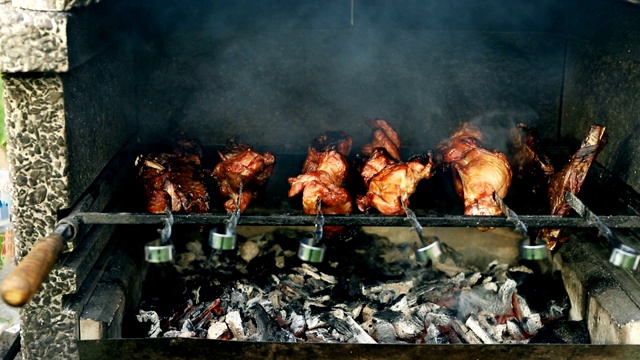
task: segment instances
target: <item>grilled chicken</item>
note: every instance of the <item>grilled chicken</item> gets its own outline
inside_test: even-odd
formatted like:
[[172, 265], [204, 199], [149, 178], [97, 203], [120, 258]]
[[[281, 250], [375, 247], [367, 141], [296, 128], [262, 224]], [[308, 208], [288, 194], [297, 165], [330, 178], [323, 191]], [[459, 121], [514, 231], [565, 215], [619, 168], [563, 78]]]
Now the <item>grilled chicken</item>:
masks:
[[390, 156], [388, 152], [383, 148], [375, 148], [369, 157], [364, 164], [360, 172], [365, 184], [368, 187], [372, 178], [383, 169], [388, 166], [394, 164], [398, 162]]
[[261, 154], [245, 144], [239, 144], [230, 140], [225, 151], [218, 153], [222, 161], [213, 168], [212, 175], [219, 184], [221, 195], [230, 198], [224, 203], [224, 207], [227, 212], [234, 212], [242, 188], [242, 193], [239, 204], [240, 212], [244, 212], [250, 202], [257, 194], [255, 187], [264, 184], [272, 174], [275, 162], [275, 158], [273, 154], [269, 152]]
[[[464, 122], [452, 135], [449, 139], [438, 146], [441, 160], [453, 170], [454, 184], [457, 194], [464, 202], [464, 215], [501, 215], [502, 211], [493, 197], [494, 192], [501, 198], [505, 197], [511, 184], [512, 172], [507, 158], [504, 154], [497, 151], [489, 151], [481, 147], [482, 139], [482, 134], [477, 126]], [[481, 228], [481, 230], [488, 230], [488, 228]]]
[[144, 187], [147, 198], [147, 208], [149, 212], [157, 214], [164, 214], [167, 210], [178, 213], [205, 213], [209, 211], [208, 194], [202, 181], [201, 162], [202, 151], [199, 145], [192, 141], [184, 140], [178, 143], [178, 148], [172, 153], [150, 154], [140, 156], [135, 160], [138, 167], [138, 175]]
[[[578, 193], [587, 175], [589, 168], [599, 153], [605, 146], [608, 139], [605, 131], [605, 127], [600, 125], [592, 125], [587, 136], [583, 141], [580, 148], [572, 156], [562, 170], [552, 176], [549, 184], [548, 191], [551, 211], [551, 215], [564, 216], [570, 212], [571, 208], [564, 199], [565, 191], [571, 191], [574, 195]], [[545, 228], [540, 231], [538, 238], [546, 242], [549, 249], [553, 249], [557, 244], [567, 240], [561, 233], [560, 229], [551, 229]]]
[[352, 137], [345, 133], [340, 131], [327, 131], [314, 139], [308, 149], [308, 153], [302, 168], [302, 173], [304, 174], [316, 171], [321, 157], [326, 153], [330, 151], [335, 150], [344, 157], [348, 156], [352, 147]]
[[[363, 196], [358, 196], [356, 202], [360, 211], [366, 211], [371, 208], [375, 208], [381, 213], [387, 215], [400, 215], [405, 213], [402, 202], [409, 207], [409, 197], [414, 193], [419, 182], [432, 176], [433, 163], [431, 154], [415, 157], [406, 162], [397, 162], [389, 156], [384, 148], [376, 148], [372, 155], [363, 168], [363, 177], [368, 186], [368, 192]], [[370, 173], [379, 168], [377, 173], [370, 177]]]
[[[342, 132], [326, 132], [313, 140], [306, 159], [303, 165], [302, 174], [288, 179], [290, 186], [288, 196], [293, 197], [301, 193], [304, 214], [315, 215], [318, 211], [317, 205], [318, 198], [322, 202], [320, 211], [324, 214], [352, 214], [352, 202], [351, 195], [344, 187], [347, 181], [348, 171], [348, 164], [346, 158], [351, 150], [352, 144], [352, 137]], [[324, 226], [324, 233], [326, 237], [332, 238], [344, 235], [346, 227], [340, 226]]]
[[323, 214], [348, 214], [352, 212], [352, 206], [351, 197], [347, 190], [342, 187], [347, 177], [347, 171], [348, 167], [346, 159], [342, 154], [335, 150], [322, 153], [319, 157], [316, 169], [317, 170], [302, 174], [294, 178], [289, 178], [290, 188], [288, 195], [290, 197], [295, 196], [302, 192], [302, 197], [303, 209], [306, 214], [317, 214], [316, 202], [318, 197], [322, 200], [322, 208], [321, 210]]
[[525, 123], [520, 123], [512, 129], [511, 136], [511, 143], [509, 148], [511, 165], [514, 173], [515, 184], [518, 184], [520, 188], [533, 193], [539, 193], [542, 189], [546, 190], [550, 176], [554, 174], [554, 168], [550, 159], [541, 150], [538, 143], [537, 129], [529, 127]]
[[400, 141], [399, 137], [392, 127], [385, 120], [379, 119], [370, 119], [366, 121], [367, 125], [373, 129], [372, 142], [369, 144], [362, 146], [361, 151], [363, 154], [368, 155], [372, 154], [376, 148], [384, 148], [392, 159], [396, 161], [400, 161]]

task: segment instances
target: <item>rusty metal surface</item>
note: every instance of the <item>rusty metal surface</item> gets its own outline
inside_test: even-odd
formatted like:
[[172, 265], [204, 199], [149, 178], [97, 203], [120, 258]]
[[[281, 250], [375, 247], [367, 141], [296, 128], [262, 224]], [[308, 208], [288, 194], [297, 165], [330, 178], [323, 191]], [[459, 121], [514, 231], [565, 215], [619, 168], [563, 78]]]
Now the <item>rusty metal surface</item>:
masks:
[[222, 341], [199, 339], [157, 339], [138, 339], [79, 341], [78, 346], [81, 359], [105, 359], [124, 358], [133, 360], [138, 359], [212, 359], [240, 358], [245, 360], [286, 358], [290, 359], [392, 359], [438, 359], [457, 360], [480, 359], [547, 359], [551, 360], [568, 359], [594, 360], [599, 359], [640, 359], [640, 347], [621, 345], [456, 345], [377, 345], [355, 344], [322, 344], [302, 343], [296, 344], [274, 343], [255, 343], [231, 341]]

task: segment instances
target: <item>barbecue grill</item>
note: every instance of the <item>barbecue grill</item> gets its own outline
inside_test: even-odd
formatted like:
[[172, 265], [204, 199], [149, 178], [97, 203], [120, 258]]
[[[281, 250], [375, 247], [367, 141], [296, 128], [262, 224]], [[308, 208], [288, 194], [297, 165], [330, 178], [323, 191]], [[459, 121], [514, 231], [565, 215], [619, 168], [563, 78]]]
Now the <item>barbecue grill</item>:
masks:
[[[528, 229], [563, 228], [570, 239], [551, 254], [552, 266], [562, 275], [571, 303], [569, 318], [587, 323], [592, 344], [555, 348], [554, 357], [612, 356], [639, 357], [638, 349], [627, 344], [640, 344], [640, 288], [637, 273], [632, 270], [639, 249], [640, 205], [636, 124], [640, 11], [634, 1], [610, 0], [566, 1], [460, 1], [448, 4], [437, 1], [342, 0], [293, 2], [261, 1], [172, 2], [168, 1], [64, 1], [0, 0], [0, 70], [3, 76], [17, 261], [31, 266], [45, 282], [29, 282], [19, 297], [28, 301], [21, 311], [22, 358], [104, 358], [118, 354], [127, 357], [203, 357], [214, 351], [227, 356], [347, 356], [356, 352], [364, 357], [411, 356], [439, 353], [462, 358], [498, 352], [508, 357], [547, 356], [549, 345], [414, 346], [351, 344], [288, 344], [159, 339], [123, 339], [125, 316], [135, 309], [149, 264], [144, 262], [143, 248], [167, 221], [167, 214], [147, 214], [133, 163], [139, 154], [166, 150], [174, 129], [202, 142], [209, 155], [222, 148], [229, 137], [238, 137], [276, 155], [277, 164], [261, 195], [238, 220], [238, 228], [314, 227], [318, 219], [303, 213], [298, 199], [287, 199], [287, 177], [299, 173], [309, 141], [325, 130], [341, 130], [353, 135], [354, 144], [365, 144], [370, 134], [362, 119], [376, 117], [388, 119], [403, 139], [403, 157], [431, 149], [464, 120], [481, 125], [489, 144], [505, 152], [509, 128], [519, 121], [538, 128], [543, 146], [560, 165], [576, 149], [592, 123], [606, 125], [609, 141], [574, 202], [584, 203], [587, 208], [566, 217], [550, 216], [545, 204], [511, 192], [504, 200]], [[420, 186], [410, 202], [418, 223], [429, 231], [445, 228], [515, 228], [513, 218], [464, 216], [440, 176]], [[324, 216], [324, 225], [374, 229], [409, 227], [405, 217], [359, 213]], [[212, 196], [212, 210], [206, 214], [172, 214], [173, 226], [215, 228], [230, 220], [219, 198]], [[27, 254], [37, 245], [51, 254], [40, 261]], [[468, 241], [440, 236], [440, 241], [455, 248]], [[508, 243], [517, 255], [518, 240]], [[479, 252], [470, 244], [464, 254]]]

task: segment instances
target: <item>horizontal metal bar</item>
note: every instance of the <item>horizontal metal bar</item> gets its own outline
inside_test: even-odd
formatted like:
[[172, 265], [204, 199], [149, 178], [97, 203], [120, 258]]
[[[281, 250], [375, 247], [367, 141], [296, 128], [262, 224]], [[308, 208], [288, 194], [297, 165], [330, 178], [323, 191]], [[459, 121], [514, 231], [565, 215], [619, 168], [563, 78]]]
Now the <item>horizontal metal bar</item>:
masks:
[[[469, 216], [446, 215], [442, 216], [417, 216], [420, 225], [427, 227], [514, 227], [513, 223], [504, 217], [496, 216]], [[79, 212], [74, 214], [77, 219], [84, 224], [161, 224], [166, 215], [160, 214]], [[325, 215], [325, 226], [409, 226], [405, 216], [393, 216], [357, 214], [355, 215]], [[311, 215], [291, 214], [268, 214], [264, 215], [248, 214], [242, 214], [239, 220], [238, 225], [305, 226], [314, 226], [315, 216]], [[527, 227], [542, 228], [594, 228], [595, 225], [580, 217], [564, 217], [545, 215], [519, 215], [518, 217]], [[222, 224], [229, 219], [229, 214], [174, 214], [174, 224], [191, 224], [214, 225]], [[640, 228], [640, 216], [600, 216], [602, 223], [610, 228]]]

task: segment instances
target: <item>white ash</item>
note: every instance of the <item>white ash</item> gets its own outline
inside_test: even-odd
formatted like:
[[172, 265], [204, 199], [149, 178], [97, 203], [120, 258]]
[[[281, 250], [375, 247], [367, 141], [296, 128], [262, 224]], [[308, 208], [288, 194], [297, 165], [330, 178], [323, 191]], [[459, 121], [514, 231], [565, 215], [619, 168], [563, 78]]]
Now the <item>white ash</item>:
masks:
[[137, 322], [150, 322], [151, 326], [148, 332], [148, 337], [153, 338], [157, 337], [161, 332], [160, 323], [160, 319], [158, 315], [155, 311], [148, 311], [140, 310], [138, 315], [136, 315]]
[[212, 322], [209, 327], [207, 333], [207, 339], [218, 339], [220, 338], [229, 330], [225, 322]]
[[[398, 252], [407, 254], [406, 248], [394, 249], [393, 245], [383, 239], [378, 245], [355, 249], [354, 253], [365, 259], [375, 247], [394, 251], [394, 255], [386, 258], [393, 263], [385, 264], [383, 255], [375, 254], [372, 263], [384, 268], [386, 281], [356, 277], [342, 269], [348, 261], [335, 261], [315, 266], [310, 264], [292, 261], [296, 252], [273, 243], [269, 235], [261, 235], [240, 245], [236, 255], [239, 262], [225, 260], [223, 256], [214, 256], [200, 269], [211, 269], [213, 278], [208, 282], [217, 288], [223, 314], [217, 320], [214, 316], [198, 318], [201, 330], [183, 324], [164, 333], [175, 336], [193, 336], [219, 339], [223, 337], [236, 340], [280, 342], [421, 343], [437, 344], [454, 343], [490, 344], [495, 343], [526, 343], [542, 326], [544, 315], [533, 312], [523, 297], [518, 294], [516, 282], [508, 276], [510, 272], [530, 274], [529, 269], [493, 262], [483, 272], [447, 258], [444, 272], [438, 267], [427, 267], [417, 263], [408, 255], [403, 259], [396, 256]], [[202, 255], [198, 246], [189, 246], [194, 255], [184, 256], [191, 261], [177, 265], [182, 272], [194, 268]], [[253, 282], [251, 275], [269, 263], [273, 272], [266, 274], [262, 283]], [[201, 285], [192, 292], [192, 302], [211, 301], [216, 299], [204, 299], [206, 289]], [[216, 278], [216, 274], [234, 271], [247, 275], [230, 281], [226, 278]], [[556, 316], [566, 310], [560, 305], [551, 303], [545, 314]], [[157, 329], [148, 336], [158, 336], [161, 331], [157, 319]], [[257, 261], [260, 266], [250, 268]], [[190, 274], [192, 279], [200, 274]]]
[[243, 322], [239, 311], [231, 311], [227, 313], [225, 318], [225, 322], [228, 327], [236, 340], [241, 340], [245, 338], [245, 334]]

